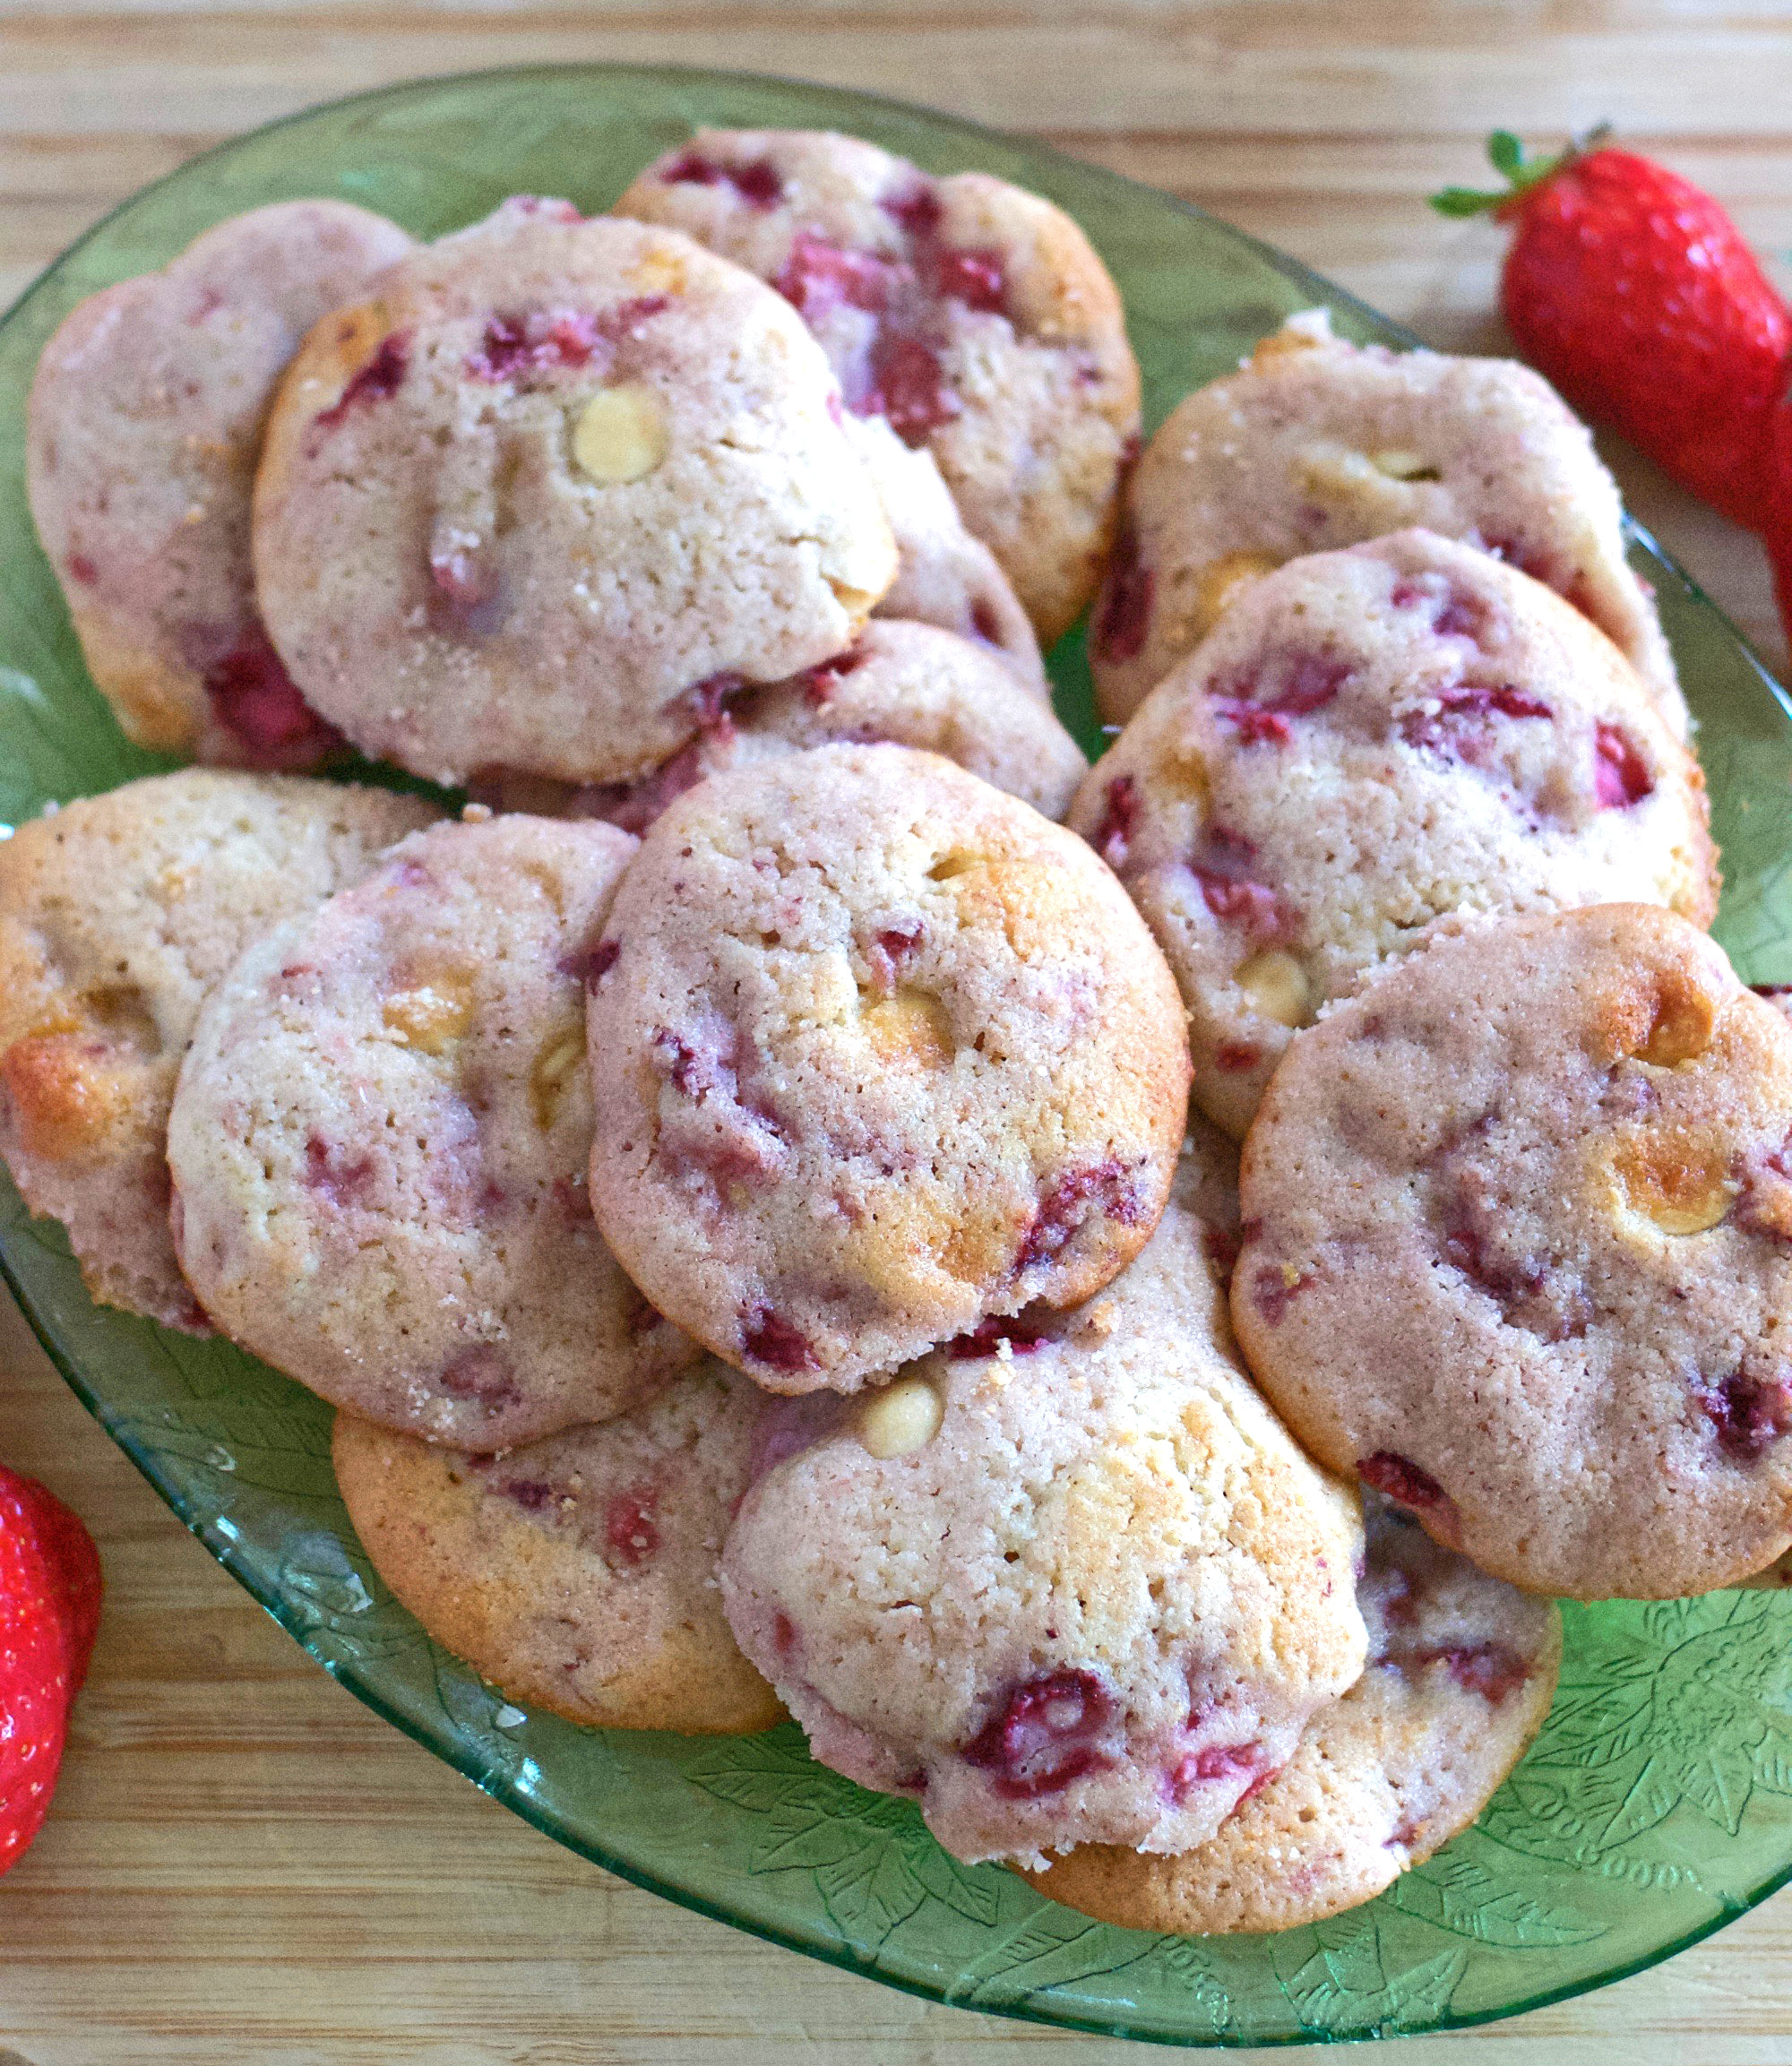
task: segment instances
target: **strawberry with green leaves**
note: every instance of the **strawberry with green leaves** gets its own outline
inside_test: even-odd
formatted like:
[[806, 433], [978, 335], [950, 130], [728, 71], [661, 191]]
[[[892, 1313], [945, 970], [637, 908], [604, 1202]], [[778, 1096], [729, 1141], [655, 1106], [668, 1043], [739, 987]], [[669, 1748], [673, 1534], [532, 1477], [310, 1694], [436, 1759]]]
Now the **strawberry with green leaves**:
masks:
[[1489, 139], [1489, 159], [1509, 184], [1498, 194], [1450, 187], [1432, 200], [1441, 213], [1460, 217], [1488, 211], [1515, 230], [1502, 275], [1502, 309], [1521, 354], [1548, 378], [1577, 409], [1622, 432], [1683, 485], [1740, 523], [1763, 530], [1770, 521], [1770, 418], [1785, 388], [1792, 317], [1725, 211], [1708, 194], [1652, 160], [1601, 144], [1602, 131], [1554, 157], [1529, 159], [1517, 138], [1501, 131]]
[[37, 1835], [48, 1808], [64, 1751], [72, 1702], [85, 1675], [99, 1621], [102, 1588], [98, 1552], [81, 1521], [39, 1484], [0, 1467], [0, 1874], [15, 1863]]

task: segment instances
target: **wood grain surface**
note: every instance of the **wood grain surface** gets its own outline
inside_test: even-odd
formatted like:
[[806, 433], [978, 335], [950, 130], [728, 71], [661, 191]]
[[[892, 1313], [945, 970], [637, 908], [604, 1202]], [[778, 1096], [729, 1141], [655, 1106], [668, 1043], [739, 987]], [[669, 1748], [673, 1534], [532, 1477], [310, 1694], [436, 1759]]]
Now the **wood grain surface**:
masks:
[[[0, 1305], [0, 1458], [41, 1476], [87, 1516], [106, 1556], [109, 1606], [51, 1824], [0, 1889], [0, 2054], [47, 2066], [1116, 2066], [1147, 2053], [928, 2005], [756, 1942], [616, 1881], [528, 1829], [336, 1688], [212, 1563], [81, 1411], [10, 1306]], [[743, 66], [899, 94], [1019, 129], [1191, 199], [1282, 245], [1443, 345], [1497, 348], [1489, 314], [1499, 236], [1432, 217], [1418, 197], [1478, 171], [1480, 137], [1497, 124], [1544, 138], [1605, 118], [1722, 196], [1785, 284], [1792, 279], [1792, 31], [1786, 5], [1682, 0], [719, 0], [310, 7], [286, 0], [69, 0], [50, 7], [0, 0], [0, 297], [8, 297], [107, 207], [220, 138], [319, 99], [408, 77], [507, 64], [608, 59]], [[1400, 2066], [1748, 2066], [1792, 2062], [1792, 1893], [1646, 1976], [1488, 2030], [1400, 2044]], [[1758, 544], [1690, 503], [1641, 460], [1611, 450], [1633, 505], [1779, 665], [1785, 659]]]

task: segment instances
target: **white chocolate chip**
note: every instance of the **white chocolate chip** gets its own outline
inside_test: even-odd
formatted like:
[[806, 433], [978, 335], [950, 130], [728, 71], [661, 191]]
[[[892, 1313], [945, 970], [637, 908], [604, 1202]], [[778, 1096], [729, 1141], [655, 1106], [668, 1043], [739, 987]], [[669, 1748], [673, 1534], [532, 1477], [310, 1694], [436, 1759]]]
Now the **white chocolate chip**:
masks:
[[1189, 628], [1197, 637], [1204, 637], [1239, 594], [1255, 580], [1275, 570], [1279, 563], [1268, 553], [1243, 550], [1225, 553], [1202, 570], [1189, 615]]
[[582, 1028], [547, 1039], [538, 1052], [530, 1074], [530, 1090], [536, 1123], [544, 1132], [551, 1129], [557, 1115], [561, 1099], [576, 1066], [583, 1063], [587, 1047]]
[[434, 1057], [441, 1057], [470, 1029], [475, 1013], [475, 987], [470, 972], [446, 968], [427, 982], [387, 998], [383, 1007], [383, 1023], [394, 1034], [397, 1043]]
[[1702, 1150], [1680, 1137], [1671, 1136], [1624, 1142], [1614, 1161], [1615, 1204], [1621, 1227], [1640, 1223], [1643, 1231], [1675, 1237], [1696, 1235], [1716, 1227], [1727, 1218], [1741, 1186], [1729, 1174], [1728, 1158], [1719, 1145]]
[[600, 390], [587, 404], [573, 433], [573, 454], [579, 467], [593, 480], [605, 485], [625, 485], [646, 478], [664, 461], [669, 448], [669, 431], [664, 405], [655, 390], [637, 382]]
[[1305, 969], [1294, 956], [1280, 949], [1269, 949], [1251, 957], [1238, 970], [1236, 979], [1254, 1013], [1292, 1029], [1305, 1024], [1311, 1016], [1312, 986]]
[[1380, 476], [1366, 455], [1355, 448], [1323, 440], [1312, 443], [1300, 455], [1295, 466], [1296, 479], [1304, 492], [1322, 499], [1358, 499], [1365, 494], [1386, 495], [1385, 477]]
[[938, 997], [913, 986], [902, 986], [892, 995], [875, 1002], [863, 1015], [863, 1028], [877, 1059], [887, 1066], [906, 1065], [912, 1068], [941, 1068], [951, 1064], [956, 1051], [949, 1016]]
[[1391, 478], [1400, 480], [1439, 478], [1436, 469], [1419, 452], [1403, 448], [1385, 448], [1369, 454], [1372, 463], [1381, 472]]
[[943, 1407], [938, 1393], [926, 1379], [912, 1376], [899, 1379], [870, 1396], [860, 1409], [857, 1432], [864, 1447], [874, 1459], [888, 1459], [906, 1455], [924, 1447], [939, 1430]]
[[[1322, 505], [1352, 512], [1358, 521], [1392, 526], [1412, 521], [1411, 482], [1436, 477], [1434, 469], [1417, 454], [1393, 447], [1371, 454], [1334, 440], [1314, 439], [1303, 449], [1292, 469], [1299, 491]], [[1396, 471], [1414, 461], [1417, 465], [1417, 472]]]

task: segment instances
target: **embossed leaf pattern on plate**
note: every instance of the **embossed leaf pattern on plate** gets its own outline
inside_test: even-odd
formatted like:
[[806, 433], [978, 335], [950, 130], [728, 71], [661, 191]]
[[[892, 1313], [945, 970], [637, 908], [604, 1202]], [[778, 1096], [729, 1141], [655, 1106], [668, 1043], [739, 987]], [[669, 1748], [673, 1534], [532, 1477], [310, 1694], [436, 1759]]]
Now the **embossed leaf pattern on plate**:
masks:
[[[343, 1684], [547, 1833], [649, 1887], [804, 1950], [945, 2001], [1193, 2046], [1259, 2044], [1422, 2030], [1486, 2019], [1633, 1970], [1743, 1910], [1792, 1870], [1792, 1599], [1774, 1594], [1570, 1609], [1564, 1686], [1546, 1732], [1476, 1828], [1360, 1912], [1277, 1937], [1184, 1941], [1109, 1929], [1052, 1905], [1004, 1871], [959, 1866], [934, 1845], [911, 1804], [871, 1796], [810, 1762], [794, 1726], [730, 1742], [590, 1732], [513, 1707], [427, 1640], [379, 1582], [349, 1530], [329, 1471], [329, 1410], [299, 1388], [219, 1341], [193, 1341], [90, 1304], [58, 1227], [32, 1220], [0, 1184], [0, 1258], [53, 1355], [93, 1412], [218, 1558]], [[942, 170], [980, 165], [1052, 194], [1086, 225], [1125, 289], [1151, 423], [1292, 310], [1325, 299], [1348, 334], [1404, 342], [1399, 331], [1288, 260], [1159, 194], [1016, 142], [887, 102], [771, 81], [590, 67], [434, 82], [316, 111], [201, 158], [110, 217], [30, 292], [0, 331], [0, 821], [162, 765], [123, 742], [82, 668], [60, 598], [30, 531], [22, 489], [22, 407], [36, 355], [56, 322], [86, 292], [165, 260], [200, 229], [231, 211], [279, 197], [333, 193], [386, 211], [424, 236], [460, 224], [513, 190], [557, 193], [600, 208], [644, 160], [702, 123], [849, 127]], [[1706, 601], [1639, 536], [1636, 564], [1656, 587], [1697, 715], [1729, 881], [1719, 931], [1751, 980], [1792, 980], [1792, 726], [1771, 683]], [[1076, 640], [1052, 656], [1060, 708], [1092, 751], [1101, 745]]]

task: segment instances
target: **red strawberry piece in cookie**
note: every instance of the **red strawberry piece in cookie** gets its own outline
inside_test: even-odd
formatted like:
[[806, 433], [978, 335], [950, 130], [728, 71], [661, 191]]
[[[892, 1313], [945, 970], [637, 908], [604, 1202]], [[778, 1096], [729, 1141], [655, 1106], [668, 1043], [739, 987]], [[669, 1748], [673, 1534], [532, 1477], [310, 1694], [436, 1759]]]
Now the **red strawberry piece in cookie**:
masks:
[[990, 1772], [993, 1790], [1004, 1800], [1032, 1802], [1063, 1791], [1075, 1780], [1109, 1767], [1115, 1760], [1103, 1740], [1111, 1736], [1115, 1701], [1098, 1676], [1088, 1670], [1062, 1670], [1038, 1676], [1012, 1689], [998, 1703], [982, 1730], [961, 1752], [966, 1763]]

